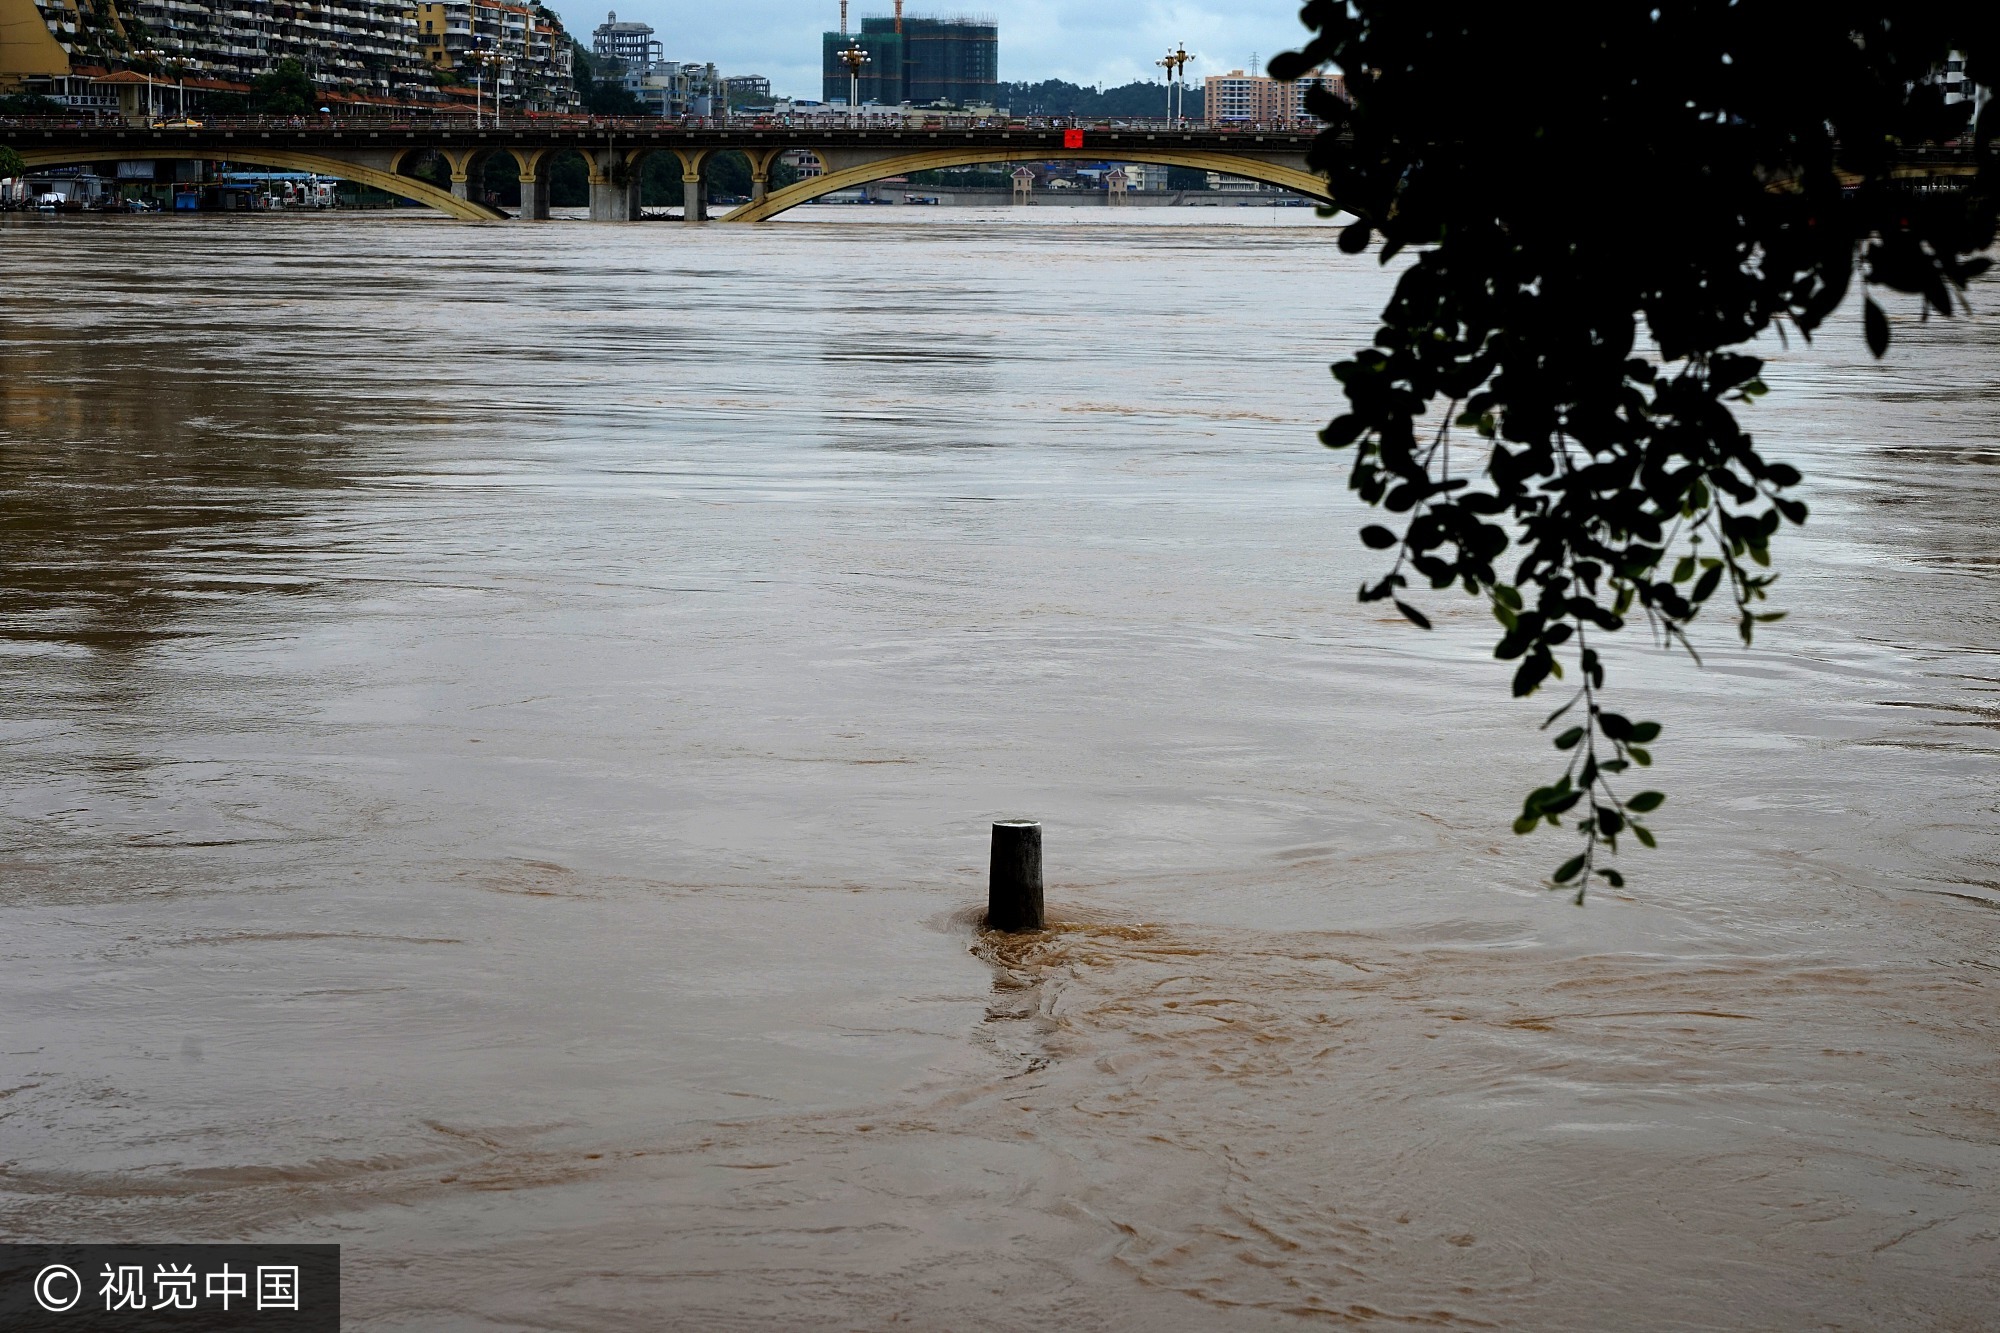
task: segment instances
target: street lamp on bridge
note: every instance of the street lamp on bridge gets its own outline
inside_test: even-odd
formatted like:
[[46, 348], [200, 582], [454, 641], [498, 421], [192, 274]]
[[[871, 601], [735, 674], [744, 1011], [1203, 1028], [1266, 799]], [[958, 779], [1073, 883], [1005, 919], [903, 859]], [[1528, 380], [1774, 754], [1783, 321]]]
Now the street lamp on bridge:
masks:
[[1176, 48], [1168, 53], [1159, 63], [1168, 67], [1171, 82], [1169, 92], [1170, 113], [1169, 119], [1179, 125], [1183, 119], [1185, 85], [1180, 73], [1191, 58], [1182, 45]]
[[850, 74], [850, 125], [854, 124], [859, 107], [858, 86], [859, 73], [864, 66], [870, 63], [871, 57], [856, 41], [837, 54], [837, 58], [846, 66]]
[[500, 118], [502, 83], [505, 66], [512, 63], [512, 59], [492, 49], [476, 48], [465, 53], [464, 59], [475, 66], [475, 127], [483, 127], [483, 111], [484, 107], [483, 86], [488, 71], [492, 71], [495, 84], [494, 121], [497, 128]]

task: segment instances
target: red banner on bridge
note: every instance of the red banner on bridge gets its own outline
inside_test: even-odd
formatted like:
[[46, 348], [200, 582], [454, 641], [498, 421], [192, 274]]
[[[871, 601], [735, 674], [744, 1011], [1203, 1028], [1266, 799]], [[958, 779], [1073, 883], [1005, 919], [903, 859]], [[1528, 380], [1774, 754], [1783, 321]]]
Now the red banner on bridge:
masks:
[[1080, 129], [1073, 128], [1064, 130], [1063, 141], [1063, 148], [1068, 149], [1076, 149], [1084, 147], [1084, 132]]

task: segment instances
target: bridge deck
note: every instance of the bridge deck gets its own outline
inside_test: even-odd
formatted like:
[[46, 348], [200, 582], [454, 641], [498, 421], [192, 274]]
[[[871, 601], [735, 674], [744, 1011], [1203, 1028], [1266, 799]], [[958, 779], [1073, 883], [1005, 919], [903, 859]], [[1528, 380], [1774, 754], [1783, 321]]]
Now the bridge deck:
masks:
[[308, 150], [345, 149], [375, 145], [517, 145], [536, 148], [630, 146], [640, 143], [692, 149], [956, 145], [989, 148], [1017, 146], [1031, 158], [1039, 147], [1062, 146], [1066, 132], [1081, 128], [1087, 147], [1102, 147], [1110, 157], [1117, 147], [1174, 146], [1239, 153], [1302, 151], [1316, 135], [1308, 128], [1141, 127], [1112, 125], [1078, 127], [1030, 124], [967, 128], [836, 128], [771, 125], [686, 125], [642, 118], [594, 121], [523, 119], [476, 127], [454, 123], [339, 121], [328, 123], [315, 118], [300, 126], [281, 120], [210, 120], [199, 128], [51, 122], [39, 119], [0, 120], [0, 131], [15, 146], [71, 146], [108, 157], [143, 154], [148, 148], [209, 149], [219, 158], [261, 145]]

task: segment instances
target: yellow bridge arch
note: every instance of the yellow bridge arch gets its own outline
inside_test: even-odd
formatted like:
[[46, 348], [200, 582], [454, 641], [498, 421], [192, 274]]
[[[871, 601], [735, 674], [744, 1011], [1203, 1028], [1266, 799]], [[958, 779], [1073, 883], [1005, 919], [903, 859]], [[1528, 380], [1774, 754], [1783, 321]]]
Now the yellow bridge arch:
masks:
[[999, 162], [1067, 160], [1110, 161], [1181, 167], [1232, 175], [1270, 184], [1313, 198], [1332, 203], [1326, 180], [1313, 172], [1252, 156], [1212, 151], [1099, 146], [1082, 150], [1023, 144], [1016, 147], [952, 149], [936, 149], [885, 158], [800, 180], [732, 211], [723, 220], [727, 222], [761, 222], [825, 194], [911, 172]]
[[[229, 161], [304, 172], [352, 181], [438, 209], [462, 221], [503, 221], [508, 215], [480, 203], [461, 198], [429, 182], [339, 157], [326, 156], [287, 148], [232, 148]], [[81, 161], [101, 160], [101, 154], [80, 158], [75, 149], [40, 149], [24, 147], [17, 150], [28, 167], [77, 164]], [[194, 150], [149, 146], [132, 150], [132, 156], [153, 160], [214, 160], [218, 155], [214, 149]]]

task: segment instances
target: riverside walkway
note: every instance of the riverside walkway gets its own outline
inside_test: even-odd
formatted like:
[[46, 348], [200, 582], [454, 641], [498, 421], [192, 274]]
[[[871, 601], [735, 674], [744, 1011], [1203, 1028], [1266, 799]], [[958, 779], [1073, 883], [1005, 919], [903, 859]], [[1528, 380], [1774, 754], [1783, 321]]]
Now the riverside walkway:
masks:
[[[511, 216], [475, 198], [471, 186], [497, 153], [513, 158], [522, 193], [521, 219], [548, 218], [548, 165], [558, 153], [577, 152], [588, 170], [590, 219], [602, 222], [638, 219], [640, 170], [648, 156], [671, 152], [681, 165], [684, 219], [699, 222], [706, 214], [701, 166], [714, 152], [741, 151], [750, 163], [752, 199], [724, 219], [732, 223], [759, 222], [828, 193], [915, 171], [1017, 161], [1082, 160], [1154, 164], [1225, 173], [1326, 200], [1327, 182], [1308, 167], [1306, 155], [1317, 131], [1308, 126], [1223, 128], [1154, 122], [1082, 125], [1061, 121], [1014, 121], [967, 127], [826, 127], [764, 122], [688, 123], [648, 118], [612, 119], [556, 117], [513, 118], [476, 125], [460, 119], [405, 121], [313, 117], [213, 119], [199, 124], [159, 125], [31, 119], [0, 121], [0, 141], [12, 145], [32, 168], [142, 159], [219, 161], [340, 177], [430, 206], [467, 221], [497, 221]], [[769, 189], [770, 170], [780, 153], [807, 150], [822, 163], [821, 174]], [[449, 170], [449, 188], [416, 174], [419, 167], [435, 158]]]

